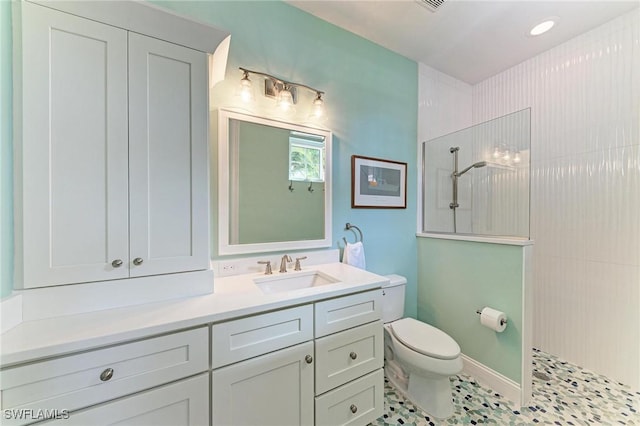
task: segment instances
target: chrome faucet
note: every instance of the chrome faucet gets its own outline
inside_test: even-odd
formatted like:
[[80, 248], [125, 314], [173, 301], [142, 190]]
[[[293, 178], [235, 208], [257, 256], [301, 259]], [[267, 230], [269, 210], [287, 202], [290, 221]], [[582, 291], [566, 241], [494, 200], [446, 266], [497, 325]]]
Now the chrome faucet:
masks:
[[287, 262], [291, 262], [292, 260], [292, 258], [288, 255], [285, 254], [282, 258], [281, 261], [279, 272], [282, 273], [288, 272], [287, 271]]

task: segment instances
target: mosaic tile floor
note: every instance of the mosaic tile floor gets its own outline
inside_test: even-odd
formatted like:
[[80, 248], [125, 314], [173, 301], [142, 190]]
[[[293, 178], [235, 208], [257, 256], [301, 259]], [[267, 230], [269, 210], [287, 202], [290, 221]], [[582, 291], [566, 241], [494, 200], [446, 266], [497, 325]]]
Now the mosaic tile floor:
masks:
[[532, 404], [519, 410], [513, 410], [506, 399], [487, 388], [480, 386], [472, 377], [461, 374], [452, 378], [454, 405], [454, 415], [447, 420], [439, 421], [431, 418], [398, 393], [389, 383], [385, 383], [385, 415], [372, 424], [376, 426], [389, 425], [440, 425], [463, 424], [528, 425], [640, 425], [640, 392], [633, 393], [628, 387], [611, 381], [604, 376], [598, 375], [542, 352], [534, 350], [533, 358], [534, 372], [546, 375], [549, 380], [534, 378]]

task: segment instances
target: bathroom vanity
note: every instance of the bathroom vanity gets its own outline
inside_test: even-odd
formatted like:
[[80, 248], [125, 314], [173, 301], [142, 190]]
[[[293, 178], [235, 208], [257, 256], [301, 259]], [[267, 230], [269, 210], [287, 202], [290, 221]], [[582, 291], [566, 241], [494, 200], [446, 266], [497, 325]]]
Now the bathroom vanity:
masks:
[[[16, 325], [0, 336], [0, 397], [3, 426], [63, 422], [67, 425], [365, 425], [383, 414], [383, 343], [381, 317], [381, 286], [385, 278], [338, 262], [337, 250], [323, 250], [324, 263], [305, 250], [302, 270], [266, 275], [256, 268], [256, 259], [226, 260], [227, 270], [219, 267], [214, 281], [210, 262], [208, 165], [210, 60], [216, 65], [217, 48], [229, 34], [140, 2], [14, 2], [16, 177], [16, 301], [20, 308]], [[288, 154], [291, 144], [317, 151], [318, 158], [326, 158], [323, 177], [313, 181], [318, 190], [293, 191], [294, 178], [277, 187], [298, 204], [288, 207], [303, 219], [303, 226], [294, 230], [290, 219], [276, 241], [248, 240], [244, 228], [255, 220], [237, 214], [256, 210], [237, 203], [230, 213], [221, 209], [219, 256], [331, 247], [331, 131], [221, 112], [220, 152], [242, 152], [252, 129], [284, 135], [280, 149]], [[298, 210], [313, 198], [317, 219]], [[221, 155], [220, 170], [228, 170], [235, 156]], [[234, 182], [234, 174], [221, 176], [221, 195], [228, 181]], [[237, 176], [249, 166], [237, 161]]]
[[[165, 424], [203, 425], [268, 424], [365, 425], [383, 414], [383, 345], [381, 317], [381, 286], [386, 278], [339, 263], [310, 266], [301, 272], [273, 273], [274, 282], [280, 277], [290, 279], [318, 272], [334, 278], [336, 282], [293, 290], [265, 292], [255, 282], [264, 276], [261, 272], [218, 278], [214, 294], [178, 300], [26, 322], [2, 335], [0, 382], [4, 425], [23, 425], [54, 415], [64, 424]], [[8, 411], [27, 415], [21, 419], [5, 417]]]

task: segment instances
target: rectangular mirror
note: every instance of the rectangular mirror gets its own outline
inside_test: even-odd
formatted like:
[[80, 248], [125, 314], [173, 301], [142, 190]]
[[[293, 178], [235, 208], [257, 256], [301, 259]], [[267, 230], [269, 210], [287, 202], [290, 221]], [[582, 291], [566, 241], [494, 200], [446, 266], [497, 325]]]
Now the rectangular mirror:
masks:
[[331, 149], [332, 135], [330, 131], [258, 117], [221, 109], [219, 113], [218, 157], [219, 185], [218, 246], [220, 255], [250, 253], [326, 247], [331, 246]]

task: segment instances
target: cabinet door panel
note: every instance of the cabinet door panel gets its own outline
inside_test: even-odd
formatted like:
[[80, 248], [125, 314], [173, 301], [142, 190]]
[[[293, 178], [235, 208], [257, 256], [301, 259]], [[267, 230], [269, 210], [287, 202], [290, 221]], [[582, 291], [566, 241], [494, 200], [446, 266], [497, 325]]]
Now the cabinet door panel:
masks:
[[129, 33], [130, 122], [130, 181], [131, 259], [140, 258], [144, 261], [139, 265], [131, 264], [131, 276], [136, 276], [204, 269], [208, 268], [207, 109], [207, 61], [204, 53], [134, 33]]
[[[127, 100], [127, 81], [126, 32], [116, 28], [23, 2], [22, 55], [22, 118], [32, 124], [23, 126], [19, 177], [22, 187], [23, 207], [23, 246], [18, 258], [22, 260], [23, 287], [34, 287], [128, 277], [127, 262], [128, 257]], [[122, 267], [114, 268], [111, 262], [117, 259], [123, 260]]]
[[306, 355], [313, 355], [313, 341], [302, 344], [218, 369], [212, 372], [212, 411], [213, 425], [229, 425], [240, 426], [247, 425], [276, 426], [299, 425], [312, 425], [314, 420], [314, 393], [313, 389], [314, 371], [314, 364], [305, 362]]

